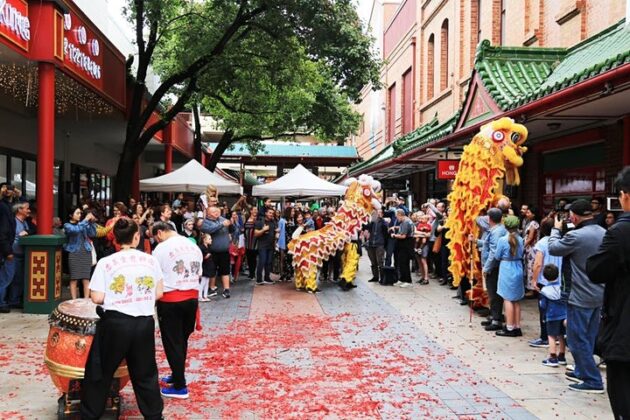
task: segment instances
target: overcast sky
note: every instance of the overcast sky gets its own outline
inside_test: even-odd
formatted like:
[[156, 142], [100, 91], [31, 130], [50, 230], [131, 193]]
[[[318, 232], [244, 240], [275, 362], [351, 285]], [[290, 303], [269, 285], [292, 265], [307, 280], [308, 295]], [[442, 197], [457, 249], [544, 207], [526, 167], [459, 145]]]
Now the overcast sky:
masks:
[[357, 0], [358, 4], [358, 11], [359, 15], [364, 22], [368, 21], [371, 8], [372, 1], [374, 0]]

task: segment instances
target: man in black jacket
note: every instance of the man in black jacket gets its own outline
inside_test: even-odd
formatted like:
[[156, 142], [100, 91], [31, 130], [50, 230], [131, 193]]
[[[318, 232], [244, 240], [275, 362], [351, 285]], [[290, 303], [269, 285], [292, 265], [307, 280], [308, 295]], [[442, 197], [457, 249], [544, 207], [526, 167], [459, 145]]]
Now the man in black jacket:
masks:
[[6, 313], [10, 312], [7, 300], [7, 294], [8, 288], [13, 279], [15, 266], [13, 259], [13, 244], [15, 240], [16, 230], [16, 226], [15, 217], [12, 210], [12, 200], [14, 187], [6, 183], [0, 184], [0, 194], [2, 198], [0, 201], [0, 257], [1, 261], [0, 272], [0, 313]]
[[372, 277], [368, 282], [379, 282], [382, 278], [382, 272], [384, 261], [386, 240], [388, 236], [388, 227], [383, 218], [383, 214], [382, 210], [374, 210], [370, 222], [365, 225], [363, 229], [367, 236], [367, 242], [366, 246], [369, 259], [371, 263]]
[[595, 283], [605, 284], [604, 301], [596, 351], [607, 362], [607, 385], [609, 398], [615, 419], [630, 419], [630, 166], [624, 168], [617, 178], [615, 185], [624, 212], [607, 232], [597, 253], [587, 260], [586, 269], [590, 280]]

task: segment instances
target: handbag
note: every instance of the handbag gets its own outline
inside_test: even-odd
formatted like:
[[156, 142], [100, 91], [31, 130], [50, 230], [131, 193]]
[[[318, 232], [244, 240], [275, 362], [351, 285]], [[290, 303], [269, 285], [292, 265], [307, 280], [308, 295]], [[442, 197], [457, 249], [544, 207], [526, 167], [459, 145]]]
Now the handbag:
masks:
[[442, 242], [443, 235], [440, 235], [436, 237], [436, 238], [433, 245], [432, 252], [436, 254], [440, 253]]

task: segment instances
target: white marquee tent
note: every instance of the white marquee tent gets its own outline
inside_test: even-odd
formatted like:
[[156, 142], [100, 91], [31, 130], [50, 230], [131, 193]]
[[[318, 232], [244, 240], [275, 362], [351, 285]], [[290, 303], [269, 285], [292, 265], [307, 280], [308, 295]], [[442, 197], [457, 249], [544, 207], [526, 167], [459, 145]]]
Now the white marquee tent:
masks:
[[281, 197], [310, 197], [339, 196], [344, 194], [347, 188], [346, 186], [338, 185], [327, 181], [318, 177], [300, 164], [290, 171], [285, 175], [270, 183], [261, 185], [253, 186], [252, 196]]
[[203, 193], [208, 185], [214, 185], [220, 194], [242, 194], [242, 187], [237, 183], [228, 180], [208, 170], [196, 160], [191, 160], [180, 168], [172, 172], [158, 177], [146, 179], [140, 181], [140, 188], [142, 191], [155, 192], [180, 192]]

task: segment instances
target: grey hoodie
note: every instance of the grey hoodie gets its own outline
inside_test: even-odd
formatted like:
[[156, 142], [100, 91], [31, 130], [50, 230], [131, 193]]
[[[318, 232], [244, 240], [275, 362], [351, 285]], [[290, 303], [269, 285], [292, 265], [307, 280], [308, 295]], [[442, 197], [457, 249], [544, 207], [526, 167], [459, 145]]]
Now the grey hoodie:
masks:
[[596, 253], [602, 241], [606, 231], [592, 219], [582, 223], [574, 230], [567, 232], [563, 237], [558, 229], [553, 228], [548, 244], [550, 254], [556, 256], [569, 257], [571, 272], [571, 286], [568, 304], [584, 308], [593, 308], [602, 307], [603, 301], [604, 285], [591, 283], [586, 270], [586, 262], [588, 258]]

